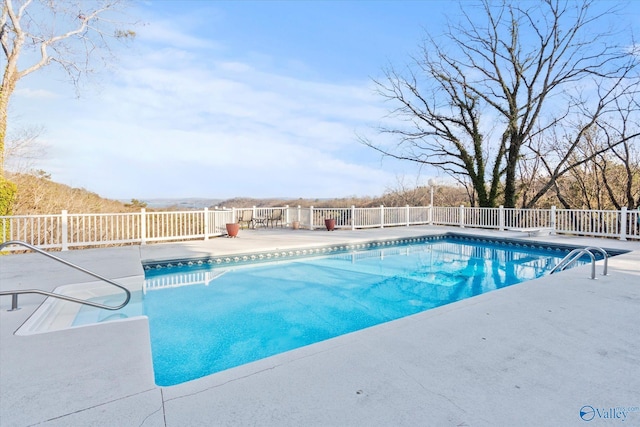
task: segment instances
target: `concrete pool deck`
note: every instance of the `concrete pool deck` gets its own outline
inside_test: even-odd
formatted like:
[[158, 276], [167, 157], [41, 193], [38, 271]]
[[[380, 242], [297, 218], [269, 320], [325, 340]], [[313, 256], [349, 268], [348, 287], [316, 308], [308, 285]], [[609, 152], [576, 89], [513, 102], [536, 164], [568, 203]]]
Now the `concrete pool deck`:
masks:
[[[333, 232], [283, 229], [241, 230], [239, 238], [59, 252], [55, 254], [115, 281], [141, 286], [144, 275], [141, 261], [185, 258], [455, 232], [467, 234], [629, 250], [633, 252], [609, 259], [609, 276], [601, 276], [602, 260], [597, 265], [598, 280], [589, 280], [590, 266], [584, 266], [482, 295], [244, 365], [177, 386], [159, 387], [154, 384], [147, 319], [143, 317], [28, 336], [13, 335], [46, 298], [35, 295], [20, 295], [18, 312], [9, 312], [11, 297], [0, 297], [0, 426], [210, 426], [217, 425], [364, 426], [416, 425], [443, 426], [640, 425], [640, 242], [558, 236], [526, 237], [522, 233], [423, 226]], [[51, 290], [60, 285], [88, 282], [87, 276], [35, 253], [0, 256], [0, 290], [35, 288]]]

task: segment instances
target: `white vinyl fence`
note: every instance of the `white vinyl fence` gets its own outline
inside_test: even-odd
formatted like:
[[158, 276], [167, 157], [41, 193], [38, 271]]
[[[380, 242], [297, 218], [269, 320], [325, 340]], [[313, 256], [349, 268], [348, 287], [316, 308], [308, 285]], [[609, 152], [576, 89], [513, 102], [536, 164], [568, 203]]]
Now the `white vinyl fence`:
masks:
[[148, 212], [144, 209], [134, 213], [94, 214], [69, 214], [66, 210], [57, 215], [0, 216], [0, 242], [19, 240], [39, 247], [66, 250], [70, 248], [130, 244], [144, 244], [154, 242], [196, 239], [207, 239], [226, 234], [226, 223], [235, 222], [239, 211], [251, 210], [255, 219], [253, 226], [265, 226], [265, 219], [270, 217], [276, 209], [283, 211], [282, 226], [291, 227], [295, 221], [299, 227], [312, 230], [325, 228], [324, 220], [330, 218], [335, 219], [337, 229], [356, 229], [419, 225], [441, 225], [502, 230], [530, 228], [546, 228], [557, 234], [616, 238], [621, 240], [640, 239], [640, 210], [592, 210], [530, 209], [459, 207], [406, 207], [342, 208], [308, 208], [283, 206], [270, 208], [226, 209], [184, 211]]

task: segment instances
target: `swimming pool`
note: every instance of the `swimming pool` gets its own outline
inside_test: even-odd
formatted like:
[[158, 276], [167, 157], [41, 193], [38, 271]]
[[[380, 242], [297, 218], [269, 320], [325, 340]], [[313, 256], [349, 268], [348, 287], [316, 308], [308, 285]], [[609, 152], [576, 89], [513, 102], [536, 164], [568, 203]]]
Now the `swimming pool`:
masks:
[[[372, 326], [545, 275], [571, 248], [538, 246], [514, 241], [497, 241], [446, 236], [428, 237], [395, 241], [240, 255], [218, 258], [167, 261], [163, 264], [148, 263], [144, 291], [135, 294], [127, 316], [138, 310], [149, 317], [154, 368], [157, 384], [163, 386], [174, 385], [276, 354]], [[76, 319], [76, 324], [95, 321], [96, 310], [83, 307]], [[118, 316], [102, 312], [101, 316]]]

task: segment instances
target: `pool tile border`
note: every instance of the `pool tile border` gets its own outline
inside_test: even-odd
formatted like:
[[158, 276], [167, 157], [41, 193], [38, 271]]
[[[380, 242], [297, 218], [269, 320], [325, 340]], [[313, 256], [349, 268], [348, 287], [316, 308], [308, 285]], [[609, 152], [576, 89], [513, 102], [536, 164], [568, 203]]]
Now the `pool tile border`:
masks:
[[270, 262], [289, 259], [294, 259], [333, 254], [347, 253], [354, 250], [358, 250], [405, 245], [415, 243], [423, 243], [427, 241], [443, 240], [445, 238], [452, 238], [449, 234], [438, 235], [418, 236], [417, 237], [379, 240], [357, 243], [344, 243], [304, 248], [283, 249], [248, 253], [180, 259], [157, 261], [142, 261], [143, 267], [146, 272], [168, 268], [197, 267], [213, 267], [217, 266], [226, 267], [231, 265], [252, 264], [263, 262]]
[[[495, 238], [453, 233], [449, 232], [444, 234], [419, 236], [407, 238], [387, 239], [356, 243], [344, 243], [305, 248], [284, 249], [247, 253], [212, 256], [193, 258], [186, 258], [157, 261], [153, 260], [141, 261], [145, 274], [153, 275], [154, 270], [161, 274], [167, 269], [224, 267], [295, 259], [333, 254], [346, 253], [355, 250], [361, 250], [385, 247], [389, 247], [449, 239], [454, 239], [462, 241], [496, 244], [501, 244], [512, 247], [532, 248], [568, 252], [576, 248], [577, 246], [536, 241], [504, 238]], [[627, 251], [605, 248], [611, 257]]]

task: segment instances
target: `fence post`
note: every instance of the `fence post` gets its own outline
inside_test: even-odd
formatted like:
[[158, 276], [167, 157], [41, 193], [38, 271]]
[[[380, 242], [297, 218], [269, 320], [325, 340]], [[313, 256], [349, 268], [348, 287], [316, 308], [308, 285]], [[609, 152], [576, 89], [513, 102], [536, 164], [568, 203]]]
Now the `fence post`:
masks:
[[380, 228], [384, 228], [384, 205], [380, 205], [380, 224], [381, 224]]
[[628, 215], [627, 208], [626, 206], [621, 208], [620, 217], [620, 240], [622, 241], [626, 241]]
[[309, 209], [310, 213], [310, 220], [309, 229], [312, 230], [314, 229], [314, 207], [312, 206], [311, 205]]
[[465, 228], [464, 221], [464, 205], [460, 205], [459, 210], [459, 225], [461, 228]]
[[410, 225], [410, 207], [407, 203], [406, 208], [406, 226], [409, 227]]
[[550, 228], [552, 229], [550, 234], [555, 236], [556, 232], [556, 206], [551, 206], [550, 213]]
[[433, 205], [429, 205], [428, 218], [428, 223], [429, 225], [433, 225]]
[[504, 207], [505, 206], [501, 205], [499, 207], [499, 231], [504, 231], [505, 229], [505, 214]]
[[62, 247], [61, 250], [64, 251], [68, 250], [68, 211], [66, 210], [62, 210], [61, 213], [61, 229], [62, 227], [61, 243]]
[[141, 223], [140, 227], [141, 239], [141, 245], [145, 245], [146, 243], [146, 232], [147, 234], [146, 225], [146, 212], [145, 208], [141, 208]]
[[297, 207], [296, 220], [299, 222], [301, 222], [301, 207], [299, 204]]
[[355, 230], [355, 205], [352, 205], [351, 208], [351, 230]]
[[290, 222], [290, 218], [289, 205], [285, 205], [285, 225], [288, 226], [289, 226]]
[[204, 209], [204, 240], [208, 240], [209, 236], [209, 214], [208, 209], [206, 206]]

